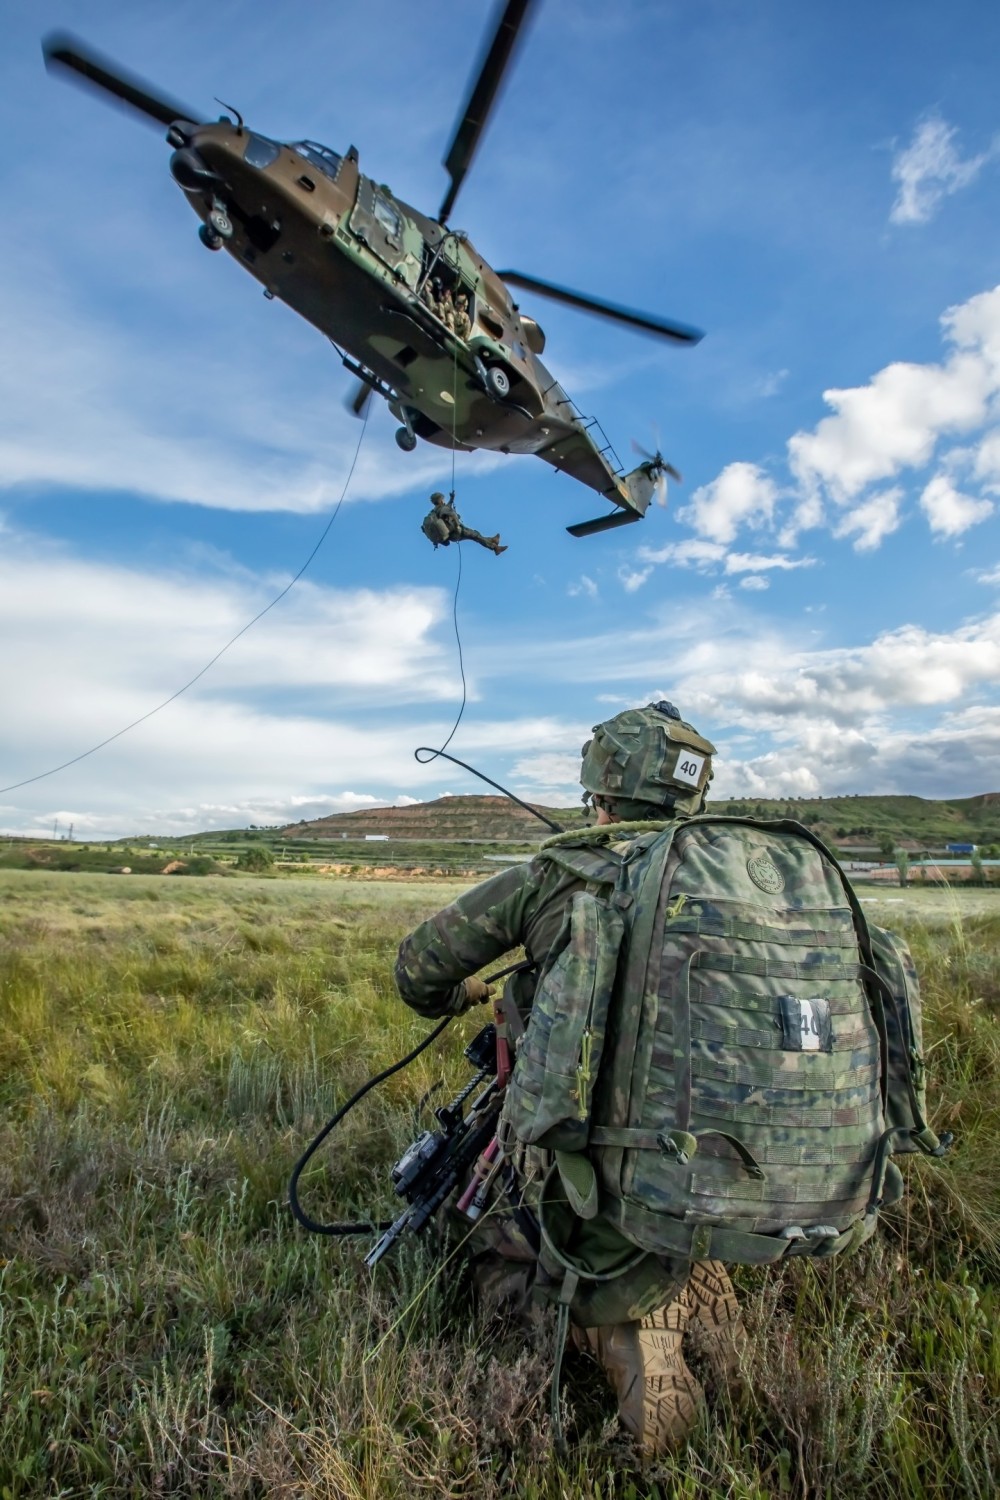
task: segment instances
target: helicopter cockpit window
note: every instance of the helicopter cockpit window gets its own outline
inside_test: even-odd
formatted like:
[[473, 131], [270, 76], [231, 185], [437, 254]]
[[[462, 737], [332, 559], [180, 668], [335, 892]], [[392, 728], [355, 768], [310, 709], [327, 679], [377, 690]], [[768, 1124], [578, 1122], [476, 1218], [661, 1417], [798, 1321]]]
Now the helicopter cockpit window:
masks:
[[261, 169], [268, 167], [279, 158], [281, 147], [269, 139], [250, 133], [244, 155], [244, 159], [248, 165]]
[[293, 144], [292, 149], [306, 158], [329, 178], [335, 180], [338, 174], [342, 158], [338, 153], [318, 143], [309, 141], [300, 141]]
[[399, 215], [390, 203], [377, 192], [373, 196], [373, 215], [386, 231], [388, 235], [398, 238], [401, 230], [401, 220]]

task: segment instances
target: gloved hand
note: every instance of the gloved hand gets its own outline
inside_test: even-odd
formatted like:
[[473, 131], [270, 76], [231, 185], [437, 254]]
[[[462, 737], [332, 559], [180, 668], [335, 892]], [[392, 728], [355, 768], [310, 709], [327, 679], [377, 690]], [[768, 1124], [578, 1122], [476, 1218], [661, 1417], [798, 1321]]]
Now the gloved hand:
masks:
[[466, 1007], [485, 1002], [490, 999], [491, 993], [489, 985], [484, 981], [476, 977], [470, 977], [463, 980], [464, 998]]

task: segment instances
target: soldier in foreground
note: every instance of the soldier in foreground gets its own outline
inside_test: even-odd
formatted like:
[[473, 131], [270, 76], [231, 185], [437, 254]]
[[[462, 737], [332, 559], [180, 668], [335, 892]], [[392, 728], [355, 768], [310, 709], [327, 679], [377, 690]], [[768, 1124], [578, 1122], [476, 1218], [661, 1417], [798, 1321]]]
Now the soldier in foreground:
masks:
[[[649, 1457], [681, 1446], [696, 1422], [704, 1391], [685, 1359], [686, 1347], [697, 1349], [714, 1384], [728, 1380], [735, 1372], [743, 1329], [732, 1284], [721, 1261], [648, 1254], [633, 1275], [625, 1298], [607, 1282], [579, 1290], [570, 1307], [573, 1344], [597, 1357], [616, 1393], [621, 1421]], [[513, 980], [509, 990], [523, 1019], [530, 1012], [537, 974], [565, 944], [573, 898], [588, 888], [580, 874], [548, 856], [493, 876], [419, 927], [402, 942], [394, 975], [401, 997], [428, 1018], [460, 1013], [490, 997], [487, 985], [470, 974], [522, 943], [536, 969]], [[662, 829], [670, 820], [700, 812], [711, 773], [713, 746], [682, 721], [672, 705], [662, 702], [625, 713], [599, 727], [584, 751], [581, 781], [597, 812], [597, 826], [576, 835], [573, 846], [591, 847], [596, 862], [619, 861], [638, 831]], [[540, 1244], [536, 1208], [556, 1152], [514, 1145], [506, 1171], [494, 1178], [493, 1199], [469, 1239], [474, 1277], [482, 1295], [527, 1320], [532, 1301], [557, 1300], [560, 1267]], [[578, 1219], [573, 1230], [573, 1256], [598, 1270], [636, 1260], [635, 1248], [604, 1221]], [[605, 752], [609, 734], [619, 748], [610, 777]]]
[[499, 556], [508, 549], [500, 543], [499, 533], [487, 538], [477, 531], [464, 525], [453, 504], [454, 495], [448, 501], [442, 492], [436, 492], [431, 495], [432, 510], [424, 518], [420, 528], [437, 549], [438, 545], [446, 546], [450, 543], [472, 540]]

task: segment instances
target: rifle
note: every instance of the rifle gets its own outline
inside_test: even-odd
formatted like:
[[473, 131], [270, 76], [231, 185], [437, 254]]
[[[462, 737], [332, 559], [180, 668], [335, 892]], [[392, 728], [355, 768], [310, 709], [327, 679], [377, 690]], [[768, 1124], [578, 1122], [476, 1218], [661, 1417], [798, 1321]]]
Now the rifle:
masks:
[[[365, 1258], [365, 1265], [374, 1267], [405, 1230], [420, 1233], [477, 1160], [481, 1165], [459, 1202], [458, 1208], [467, 1210], [480, 1192], [497, 1156], [496, 1130], [507, 1080], [500, 1081], [497, 1027], [490, 1021], [465, 1048], [464, 1054], [478, 1072], [450, 1103], [434, 1110], [440, 1129], [423, 1132], [405, 1151], [390, 1171], [395, 1192], [408, 1203]], [[464, 1114], [465, 1101], [485, 1082], [484, 1087]]]
[[[495, 1133], [512, 1064], [512, 1044], [523, 1029], [512, 1000], [507, 1011], [505, 993], [493, 998], [494, 1022], [488, 1023], [466, 1047], [464, 1055], [478, 1071], [451, 1103], [435, 1110], [439, 1130], [423, 1132], [391, 1169], [391, 1180], [398, 1195], [407, 1199], [407, 1208], [391, 1223], [318, 1224], [303, 1211], [298, 1199], [298, 1181], [309, 1160], [341, 1119], [374, 1087], [414, 1060], [447, 1026], [453, 1017], [447, 1015], [410, 1054], [368, 1081], [324, 1126], [295, 1166], [289, 1186], [289, 1202], [295, 1218], [310, 1231], [339, 1237], [375, 1232], [382, 1235], [364, 1262], [373, 1268], [404, 1231], [420, 1232], [457, 1186], [468, 1169], [474, 1167], [473, 1176], [457, 1205], [472, 1221], [482, 1213], [490, 1183], [503, 1163]], [[486, 982], [491, 984], [534, 965], [527, 959], [491, 975]], [[481, 1091], [464, 1114], [465, 1102], [484, 1083]]]

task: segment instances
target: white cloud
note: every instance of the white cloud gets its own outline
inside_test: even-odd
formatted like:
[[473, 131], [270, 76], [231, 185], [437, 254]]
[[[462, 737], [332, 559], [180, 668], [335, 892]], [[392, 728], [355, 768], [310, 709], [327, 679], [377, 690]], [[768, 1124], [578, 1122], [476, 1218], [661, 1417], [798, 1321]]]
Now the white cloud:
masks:
[[[938, 438], [949, 432], [968, 432], [984, 422], [995, 379], [980, 351], [959, 351], [943, 365], [895, 363], [878, 372], [866, 386], [824, 392], [824, 400], [836, 414], [823, 419], [811, 433], [797, 432], [788, 442], [790, 466], [807, 496], [822, 489], [838, 504], [847, 504], [869, 484], [895, 475], [903, 468], [924, 466], [930, 459]], [[1000, 308], [1000, 288], [990, 294]]]
[[778, 491], [773, 481], [756, 465], [744, 461], [728, 464], [715, 480], [695, 491], [689, 505], [678, 511], [678, 518], [691, 526], [699, 535], [719, 544], [727, 544], [733, 541], [739, 529], [745, 525], [757, 527], [771, 520], [778, 497]]
[[853, 546], [856, 551], [876, 550], [886, 536], [898, 529], [901, 520], [900, 511], [904, 493], [898, 486], [889, 490], [873, 496], [846, 514], [835, 528], [834, 535], [840, 538], [854, 537]]
[[720, 543], [693, 538], [689, 538], [678, 542], [668, 543], [658, 549], [643, 545], [639, 548], [638, 555], [641, 560], [653, 564], [669, 562], [678, 567], [696, 567], [702, 570], [724, 558], [726, 548]]
[[[839, 510], [859, 500], [870, 485], [929, 464], [941, 439], [958, 434], [972, 434], [972, 442], [940, 454], [943, 468], [969, 467], [987, 490], [1000, 493], [1000, 430], [992, 423], [1000, 390], [1000, 286], [946, 310], [940, 321], [949, 352], [941, 363], [893, 363], [878, 371], [865, 386], [825, 391], [824, 399], [834, 414], [824, 417], [813, 430], [796, 432], [787, 444], [789, 467], [796, 482], [794, 504], [779, 533], [780, 544], [791, 547], [802, 530], [825, 525], [827, 501]], [[834, 535], [850, 535], [860, 528], [855, 524], [833, 524]], [[862, 528], [865, 537], [888, 534], [883, 528]], [[885, 518], [889, 512], [883, 501], [880, 511]]]
[[[564, 798], [574, 786], [578, 787], [581, 759], [579, 748], [576, 753], [553, 753], [525, 756], [515, 762], [510, 773], [517, 785], [519, 795], [524, 795], [524, 786], [537, 790], [542, 788], [549, 794], [560, 793]], [[579, 800], [579, 790], [575, 800]]]
[[956, 146], [957, 129], [938, 115], [932, 113], [920, 122], [909, 145], [895, 154], [891, 169], [892, 181], [898, 184], [898, 191], [890, 213], [891, 222], [899, 224], [919, 224], [928, 222], [944, 197], [955, 193], [971, 184], [986, 164], [997, 152], [996, 141], [984, 153], [963, 159]]
[[947, 537], [960, 535], [972, 526], [985, 520], [993, 513], [994, 507], [990, 500], [978, 499], [960, 493], [947, 475], [938, 473], [926, 486], [920, 498], [920, 506], [927, 516], [932, 532]]
[[982, 481], [985, 488], [991, 493], [1000, 494], [1000, 428], [995, 428], [985, 435], [975, 452], [974, 459], [974, 470], [976, 477]]
[[[939, 633], [908, 624], [853, 648], [804, 647], [801, 626], [732, 616], [732, 600], [706, 606], [690, 634], [680, 627], [677, 615], [665, 612], [657, 624], [647, 616], [642, 628], [575, 642], [575, 659], [556, 653], [561, 672], [585, 662], [590, 680], [620, 683], [616, 692], [597, 695], [609, 711], [665, 695], [720, 747], [716, 785], [719, 794], [804, 795], [813, 793], [899, 791], [931, 796], [962, 795], [1000, 788], [1000, 708], [994, 702], [1000, 680], [1000, 613]], [[566, 798], [573, 796], [581, 736], [571, 729], [562, 744], [545, 750], [543, 774], [534, 747], [517, 768], [533, 786], [563, 775]], [[650, 682], [666, 683], [665, 690], [647, 691]]]
[[810, 556], [795, 558], [782, 554], [767, 555], [742, 553], [730, 553], [725, 560], [725, 572], [730, 575], [746, 572], [760, 572], [773, 570], [786, 571], [815, 566], [816, 559]]
[[759, 378], [754, 387], [754, 394], [765, 399], [777, 394], [786, 381], [790, 372], [786, 367], [779, 370], [763, 375]]
[[744, 758], [726, 757], [719, 762], [713, 792], [719, 796], [782, 796], [851, 794], [859, 791], [945, 797], [1000, 790], [996, 767], [1000, 759], [1000, 708], [983, 706], [949, 716], [915, 734], [909, 727], [872, 727], [864, 731], [845, 731], [817, 723], [809, 732], [783, 746]]
[[704, 574], [715, 574], [720, 568], [727, 576], [750, 572], [790, 571], [815, 565], [816, 559], [812, 557], [791, 557], [784, 553], [765, 554], [741, 552], [728, 552], [723, 544], [696, 538], [690, 538], [656, 548], [645, 546], [639, 548], [638, 557], [646, 564], [669, 563], [676, 567], [695, 569]]
[[[111, 836], [150, 828], [166, 833], [246, 823], [283, 823], [339, 810], [433, 797], [457, 774], [450, 764], [419, 765], [411, 755], [416, 744], [440, 744], [451, 726], [460, 693], [450, 629], [450, 597], [436, 589], [339, 590], [300, 585], [282, 606], [240, 641], [198, 686], [147, 722], [59, 776], [5, 794], [0, 826], [11, 831], [51, 828], [54, 804], [63, 823], [74, 821], [78, 831]], [[243, 577], [147, 572], [83, 560], [20, 539], [0, 560], [0, 630], [10, 644], [0, 659], [0, 756], [9, 784], [56, 766], [136, 719], [184, 682], [258, 605], [263, 586]], [[470, 759], [489, 758], [499, 773], [506, 758], [577, 750], [587, 727], [531, 712], [508, 718], [465, 718], [461, 746]], [[479, 661], [469, 677], [470, 702], [478, 696]], [[499, 675], [509, 676], [510, 649], [505, 646]], [[471, 778], [459, 792], [481, 789]]]
[[[142, 573], [119, 565], [87, 562], [30, 544], [11, 548], [0, 560], [0, 628], [18, 645], [3, 656], [2, 671], [37, 704], [46, 705], [50, 696], [40, 685], [53, 670], [66, 677], [70, 701], [95, 719], [95, 705], [71, 684], [92, 678], [91, 656], [113, 664], [116, 686], [107, 691], [141, 695], [145, 709], [193, 675], [273, 595], [275, 580], [255, 584], [179, 573]], [[454, 668], [431, 636], [450, 608], [443, 590], [405, 586], [384, 590], [332, 589], [301, 581], [285, 601], [226, 654], [203, 685], [210, 693], [217, 684], [282, 690], [331, 687], [371, 696], [388, 689], [417, 699], [455, 696]], [[116, 717], [109, 702], [96, 706], [105, 726]], [[25, 711], [20, 705], [18, 715], [6, 715], [9, 734]]]
[[[825, 391], [824, 400], [831, 411], [810, 430], [798, 430], [785, 445], [791, 483], [784, 486], [752, 462], [729, 463], [712, 482], [697, 489], [690, 504], [676, 513], [696, 534], [657, 548], [640, 548], [641, 561], [729, 574], [814, 566], [815, 559], [793, 553], [802, 531], [827, 526], [835, 537], [850, 538], [857, 550], [873, 550], [899, 526], [904, 498], [894, 487], [874, 494], [874, 485], [926, 467], [937, 455], [940, 478], [924, 480], [921, 508], [937, 535], [956, 535], [994, 513], [987, 498], [961, 493], [956, 475], [969, 475], [988, 496], [1000, 493], [1000, 289], [999, 285], [946, 310], [940, 320], [946, 355], [939, 363], [894, 362], [877, 371], [865, 385]], [[778, 551], [731, 551], [733, 541], [744, 528], [775, 536]]]
[[599, 596], [598, 587], [594, 580], [585, 574], [581, 574], [580, 578], [575, 582], [567, 586], [567, 592], [570, 597], [577, 597], [584, 596], [595, 601]]
[[986, 585], [995, 585], [1000, 586], [1000, 564], [991, 569], [977, 574], [976, 581]]
[[644, 585], [653, 570], [650, 566], [634, 569], [623, 563], [618, 570], [618, 576], [621, 583], [626, 592], [631, 593], [635, 592]]
[[881, 634], [869, 644], [853, 648], [806, 650], [796, 647], [793, 636], [744, 633], [736, 639], [719, 638], [676, 687], [677, 699], [720, 722], [776, 733], [786, 733], [790, 721], [835, 723], [839, 729], [858, 728], [883, 716], [960, 703], [979, 690], [993, 690], [1000, 679], [1000, 613], [949, 632], [934, 633], [912, 624]]
[[741, 589], [752, 591], [762, 591], [766, 590], [770, 587], [770, 583], [767, 578], [756, 575], [749, 575], [742, 578], [739, 585]]

